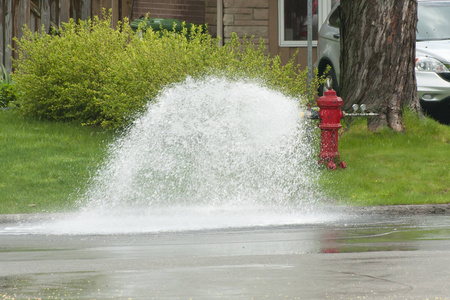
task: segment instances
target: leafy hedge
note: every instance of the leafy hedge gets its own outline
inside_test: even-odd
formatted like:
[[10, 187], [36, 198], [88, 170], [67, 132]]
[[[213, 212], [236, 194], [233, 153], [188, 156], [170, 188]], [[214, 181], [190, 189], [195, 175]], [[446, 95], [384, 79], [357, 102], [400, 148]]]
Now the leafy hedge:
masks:
[[127, 21], [118, 25], [116, 29], [110, 27], [112, 16], [105, 14], [101, 20], [97, 16], [92, 20], [76, 23], [72, 20], [63, 24], [56, 35], [48, 35], [42, 31], [33, 33], [25, 27], [22, 40], [15, 40], [18, 57], [14, 62], [15, 70], [13, 76], [18, 96], [16, 103], [23, 115], [47, 119], [65, 121], [77, 121], [87, 125], [96, 125], [115, 128], [127, 124], [133, 116], [142, 109], [149, 100], [154, 99], [164, 85], [184, 80], [188, 76], [196, 77], [214, 74], [221, 76], [255, 78], [291, 96], [300, 97], [306, 101], [313, 98], [317, 89], [318, 79], [308, 90], [306, 82], [307, 72], [299, 70], [292, 60], [286, 65], [282, 65], [279, 56], [271, 58], [265, 54], [266, 50], [262, 41], [257, 46], [249, 39], [239, 40], [235, 34], [229, 43], [221, 47], [216, 39], [203, 30], [203, 26], [194, 26], [179, 33], [163, 30], [157, 33], [150, 29], [138, 28], [138, 35], [132, 30]]
[[3, 64], [0, 64], [0, 107], [8, 107], [10, 102], [14, 102], [16, 98], [16, 94], [15, 87], [11, 79], [9, 74]]

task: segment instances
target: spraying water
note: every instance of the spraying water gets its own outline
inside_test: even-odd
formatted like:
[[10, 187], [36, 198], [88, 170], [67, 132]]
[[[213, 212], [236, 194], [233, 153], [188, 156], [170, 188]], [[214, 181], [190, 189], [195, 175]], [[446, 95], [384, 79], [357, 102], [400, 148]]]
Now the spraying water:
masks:
[[165, 89], [156, 100], [109, 149], [109, 157], [92, 180], [90, 187], [80, 200], [80, 212], [74, 219], [43, 225], [49, 230], [64, 233], [112, 233], [168, 231], [307, 223], [324, 221], [315, 211], [315, 202], [321, 197], [317, 193], [317, 165], [307, 130], [306, 121], [300, 118], [300, 108], [297, 101], [255, 83], [217, 78], [208, 78], [204, 80], [188, 79], [184, 82]]

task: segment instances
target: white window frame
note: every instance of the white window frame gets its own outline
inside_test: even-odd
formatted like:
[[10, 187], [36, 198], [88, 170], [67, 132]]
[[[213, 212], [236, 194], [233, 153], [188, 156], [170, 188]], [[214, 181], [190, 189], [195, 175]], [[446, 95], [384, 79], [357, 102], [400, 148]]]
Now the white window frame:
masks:
[[[307, 40], [295, 41], [288, 41], [284, 40], [285, 34], [284, 21], [284, 4], [285, 0], [278, 0], [278, 25], [279, 47], [307, 47]], [[318, 25], [319, 23], [318, 30], [320, 30], [320, 28], [325, 21], [330, 11], [331, 11], [332, 5], [330, 0], [318, 0]], [[314, 48], [317, 47], [317, 40], [313, 40], [312, 44]]]

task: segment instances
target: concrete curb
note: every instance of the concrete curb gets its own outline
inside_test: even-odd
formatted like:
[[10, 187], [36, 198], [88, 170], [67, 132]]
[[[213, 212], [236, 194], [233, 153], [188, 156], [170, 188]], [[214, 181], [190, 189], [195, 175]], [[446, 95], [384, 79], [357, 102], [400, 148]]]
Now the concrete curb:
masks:
[[68, 213], [30, 213], [28, 214], [0, 214], [0, 224], [9, 223], [31, 222], [40, 222], [54, 219], [59, 218], [65, 215], [68, 215]]
[[[450, 215], [450, 203], [445, 204], [433, 204], [411, 205], [374, 206], [354, 206], [356, 207], [340, 206], [325, 208], [325, 211], [334, 212], [360, 214], [362, 215], [367, 214], [416, 215], [428, 215], [432, 214], [439, 215]], [[68, 215], [72, 214], [74, 213], [32, 213], [28, 214], [0, 214], [0, 224], [10, 223], [31, 222], [38, 222], [61, 218]]]
[[432, 204], [410, 205], [399, 205], [377, 206], [370, 206], [352, 207], [348, 207], [343, 211], [351, 211], [356, 213], [365, 214], [378, 214], [376, 213], [385, 214], [410, 215], [429, 214], [450, 215], [450, 203], [445, 204]]

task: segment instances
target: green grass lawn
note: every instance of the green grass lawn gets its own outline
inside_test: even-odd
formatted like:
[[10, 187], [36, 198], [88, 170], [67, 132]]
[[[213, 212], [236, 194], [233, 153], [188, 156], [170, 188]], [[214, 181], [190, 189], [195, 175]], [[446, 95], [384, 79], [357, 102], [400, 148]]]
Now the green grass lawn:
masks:
[[0, 110], [0, 213], [20, 213], [54, 211], [64, 210], [73, 204], [75, 192], [83, 188], [91, 172], [94, 172], [103, 155], [106, 145], [112, 134], [104, 131], [72, 124], [23, 119], [15, 114], [12, 110]]
[[339, 148], [342, 160], [346, 161], [348, 168], [345, 170], [327, 171], [324, 179], [330, 186], [327, 190], [330, 195], [341, 203], [346, 203], [354, 205], [382, 205], [405, 204], [440, 203], [450, 203], [450, 126], [442, 125], [431, 119], [421, 119], [409, 112], [405, 113], [406, 132], [402, 134], [385, 129], [377, 133], [367, 131], [365, 120], [358, 120], [351, 126], [342, 130], [343, 132], [339, 141]]
[[[332, 201], [340, 204], [363, 205], [413, 204], [426, 203], [450, 203], [450, 170], [448, 161], [450, 157], [450, 126], [441, 125], [430, 119], [420, 119], [407, 112], [405, 119], [407, 129], [404, 134], [383, 130], [377, 133], [368, 132], [364, 120], [360, 119], [341, 130], [342, 135], [339, 142], [341, 157], [347, 164], [348, 168], [344, 170], [322, 170], [323, 189]], [[24, 119], [16, 115], [13, 110], [0, 110], [0, 213], [52, 212], [70, 209], [76, 199], [77, 192], [85, 187], [90, 174], [94, 172], [104, 156], [107, 144], [113, 139], [114, 133], [98, 129], [71, 124]]]

